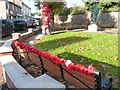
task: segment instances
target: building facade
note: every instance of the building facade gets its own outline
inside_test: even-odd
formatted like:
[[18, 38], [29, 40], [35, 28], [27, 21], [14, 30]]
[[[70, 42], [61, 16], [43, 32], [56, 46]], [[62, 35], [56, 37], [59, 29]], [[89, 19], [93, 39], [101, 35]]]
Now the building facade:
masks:
[[9, 18], [9, 19], [22, 17], [26, 18], [31, 16], [31, 8], [27, 6], [27, 5], [22, 2], [22, 0], [0, 0], [0, 18], [7, 19], [5, 18]]
[[31, 8], [27, 6], [23, 1], [22, 3], [22, 10], [21, 8], [22, 16], [23, 18], [27, 19], [31, 17]]
[[21, 16], [22, 0], [3, 0], [1, 1], [0, 2], [0, 9], [1, 7], [0, 12], [0, 18], [6, 19], [7, 18], [12, 19], [13, 18], [17, 18]]

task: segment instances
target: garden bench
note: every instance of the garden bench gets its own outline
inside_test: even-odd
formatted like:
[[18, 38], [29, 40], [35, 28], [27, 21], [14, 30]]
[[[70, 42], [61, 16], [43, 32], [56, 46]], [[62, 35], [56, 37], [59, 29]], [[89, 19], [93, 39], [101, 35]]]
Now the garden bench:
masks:
[[[111, 90], [112, 86], [112, 78], [106, 78], [103, 80], [101, 80], [101, 73], [99, 71], [95, 70], [94, 72], [95, 73], [90, 76], [84, 74], [76, 71], [71, 70], [70, 71], [67, 67], [60, 64], [60, 65], [57, 64], [52, 61], [45, 58], [39, 55], [40, 56], [36, 56], [34, 53], [30, 52], [26, 52], [28, 51], [25, 49], [21, 49], [18, 47], [13, 45], [14, 51], [14, 53], [16, 52], [20, 52], [17, 55], [21, 58], [21, 57], [27, 60], [29, 60], [33, 62], [33, 63], [41, 68], [42, 72], [42, 74], [46, 73], [46, 71], [48, 71], [52, 73], [52, 74], [57, 76], [63, 80], [67, 88], [69, 88], [67, 84], [69, 83], [75, 85], [76, 88], [79, 88], [91, 90]], [[13, 54], [15, 55], [17, 54], [15, 54]]]
[[[0, 47], [0, 71], [3, 72], [3, 75], [2, 75], [5, 81], [5, 82], [7, 85], [9, 90], [17, 90], [27, 88], [45, 88], [46, 85], [48, 85], [47, 88], [49, 88], [59, 90], [64, 90], [65, 86], [65, 85], [57, 81], [53, 78], [45, 74], [42, 75], [37, 77], [38, 78], [35, 78], [26, 71], [17, 61], [13, 56], [13, 51], [14, 51], [11, 46], [11, 44], [12, 40], [10, 40], [8, 41]], [[6, 88], [6, 86], [5, 84], [5, 87], [2, 87], [0, 85], [0, 89], [2, 88], [2, 89]], [[49, 86], [48, 83], [48, 82], [50, 82]], [[45, 83], [42, 82], [44, 81]]]

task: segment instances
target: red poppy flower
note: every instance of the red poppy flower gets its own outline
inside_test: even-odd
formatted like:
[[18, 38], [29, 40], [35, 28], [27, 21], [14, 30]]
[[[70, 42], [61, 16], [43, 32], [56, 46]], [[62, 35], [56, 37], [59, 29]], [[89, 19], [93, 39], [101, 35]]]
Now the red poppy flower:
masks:
[[19, 43], [19, 45], [20, 49], [24, 49], [25, 47], [25, 45], [21, 43]]
[[49, 60], [51, 60], [51, 54], [46, 54], [46, 58]]
[[87, 75], [88, 69], [89, 68], [85, 68], [83, 72], [85, 72], [83, 73]]
[[30, 46], [27, 46], [26, 44], [25, 48], [29, 53], [31, 50]]
[[84, 73], [85, 66], [81, 66], [79, 70], [81, 73]]
[[88, 70], [87, 75], [89, 76], [93, 74], [93, 71], [92, 70]]
[[16, 44], [14, 43], [18, 40], [12, 40], [12, 44]]
[[78, 71], [79, 71], [79, 69], [84, 65], [80, 64], [76, 64], [75, 66], [75, 70]]
[[46, 56], [46, 52], [41, 52], [41, 56], [46, 58], [47, 54]]
[[17, 42], [16, 40], [15, 45], [18, 46], [19, 44], [18, 40]]
[[74, 68], [74, 63], [70, 63], [68, 66], [68, 69], [73, 70]]
[[88, 70], [96, 70], [96, 66], [95, 68], [91, 63], [88, 67]]

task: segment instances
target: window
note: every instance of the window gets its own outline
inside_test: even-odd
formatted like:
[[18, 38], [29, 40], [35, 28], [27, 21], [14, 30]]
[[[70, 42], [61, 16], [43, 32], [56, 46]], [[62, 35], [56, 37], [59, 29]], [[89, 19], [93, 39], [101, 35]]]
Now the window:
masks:
[[7, 1], [6, 4], [6, 9], [9, 9], [9, 6]]

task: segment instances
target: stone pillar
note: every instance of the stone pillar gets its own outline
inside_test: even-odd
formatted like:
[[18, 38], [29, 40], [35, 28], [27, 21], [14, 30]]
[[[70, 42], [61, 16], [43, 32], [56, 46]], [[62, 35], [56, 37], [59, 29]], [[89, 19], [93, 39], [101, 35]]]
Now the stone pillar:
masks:
[[15, 40], [22, 41], [21, 38], [22, 40], [21, 36], [21, 33], [12, 33], [12, 39]]
[[21, 37], [21, 33], [13, 33], [12, 36], [13, 39], [20, 39]]
[[28, 32], [32, 33], [33, 32], [33, 28], [28, 28]]
[[31, 36], [32, 34], [33, 36], [34, 32], [33, 28], [28, 28], [28, 34], [29, 32]]

